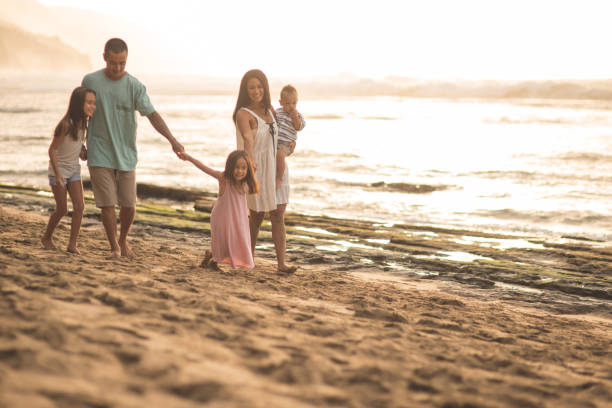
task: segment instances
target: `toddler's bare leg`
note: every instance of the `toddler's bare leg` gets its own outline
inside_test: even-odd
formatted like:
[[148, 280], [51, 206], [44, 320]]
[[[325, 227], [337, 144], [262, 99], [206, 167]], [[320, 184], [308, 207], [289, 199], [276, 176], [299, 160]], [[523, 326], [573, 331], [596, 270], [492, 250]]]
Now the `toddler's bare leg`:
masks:
[[277, 190], [280, 187], [285, 170], [285, 159], [286, 155], [282, 148], [277, 151], [277, 156], [276, 161], [277, 159], [276, 168], [276, 186]]

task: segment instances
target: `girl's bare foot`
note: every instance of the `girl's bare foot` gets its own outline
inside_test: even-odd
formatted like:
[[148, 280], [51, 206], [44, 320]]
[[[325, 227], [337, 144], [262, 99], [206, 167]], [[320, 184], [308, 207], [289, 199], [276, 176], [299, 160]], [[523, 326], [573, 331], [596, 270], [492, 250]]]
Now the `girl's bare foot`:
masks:
[[135, 255], [134, 253], [129, 246], [126, 241], [126, 243], [122, 244], [120, 244], [121, 250], [121, 257], [133, 258]]
[[112, 260], [116, 260], [120, 259], [121, 255], [120, 251], [116, 250], [115, 251], [111, 251], [111, 255], [108, 256], [107, 259]]
[[210, 260], [212, 259], [212, 252], [206, 249], [204, 258], [202, 261], [200, 265], [201, 268], [208, 268]]
[[41, 242], [42, 244], [44, 249], [49, 250], [53, 250], [57, 249], [53, 242], [51, 237], [46, 238], [48, 237], [43, 236], [42, 238], [41, 236]]
[[208, 268], [216, 271], [223, 272], [223, 270], [219, 267], [217, 262], [211, 259], [208, 264]]
[[74, 247], [69, 246], [67, 249], [67, 252], [75, 254], [80, 255], [80, 252], [75, 245]]

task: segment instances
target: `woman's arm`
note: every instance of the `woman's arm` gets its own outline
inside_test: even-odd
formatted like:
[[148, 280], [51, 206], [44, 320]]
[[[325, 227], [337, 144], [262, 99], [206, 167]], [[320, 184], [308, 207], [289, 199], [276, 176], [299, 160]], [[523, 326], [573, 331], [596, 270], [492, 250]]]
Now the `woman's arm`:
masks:
[[244, 110], [240, 110], [237, 115], [236, 120], [236, 124], [243, 138], [244, 142], [244, 149], [247, 153], [253, 162], [254, 158], [253, 154], [254, 138], [255, 134], [251, 128], [250, 122], [251, 116], [248, 112]]
[[209, 175], [219, 180], [223, 177], [223, 172], [215, 170], [205, 165], [201, 162], [185, 152], [179, 153], [179, 157], [182, 159], [190, 162], [199, 169]]
[[54, 171], [56, 179], [56, 183], [58, 183], [64, 187], [66, 186], [65, 180], [59, 169], [57, 158], [57, 150], [68, 133], [69, 127], [66, 122], [63, 122], [61, 130], [58, 135], [54, 137], [49, 147], [48, 152], [53, 171]]

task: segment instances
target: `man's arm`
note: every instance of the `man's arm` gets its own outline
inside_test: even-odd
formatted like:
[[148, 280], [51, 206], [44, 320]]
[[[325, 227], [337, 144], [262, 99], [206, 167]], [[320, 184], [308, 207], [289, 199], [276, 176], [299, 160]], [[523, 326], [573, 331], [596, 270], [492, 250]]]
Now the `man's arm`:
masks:
[[170, 143], [174, 152], [178, 154], [180, 152], [184, 152], [184, 148], [175, 138], [172, 134], [170, 130], [163, 119], [160, 114], [155, 111], [147, 116], [147, 117], [152, 125], [156, 130], [159, 133], [167, 139]]

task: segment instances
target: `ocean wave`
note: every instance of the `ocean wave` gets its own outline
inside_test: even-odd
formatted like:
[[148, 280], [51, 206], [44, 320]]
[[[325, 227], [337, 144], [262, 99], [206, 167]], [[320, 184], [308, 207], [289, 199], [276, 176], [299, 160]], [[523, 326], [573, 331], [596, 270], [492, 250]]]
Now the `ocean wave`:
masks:
[[348, 152], [342, 153], [336, 153], [334, 152], [330, 153], [322, 152], [310, 149], [306, 149], [300, 150], [299, 149], [294, 153], [296, 157], [307, 157], [310, 159], [321, 159], [337, 161], [342, 158], [343, 159], [358, 159], [362, 157], [357, 154]]
[[376, 116], [366, 116], [368, 117], [363, 117], [360, 119], [371, 120], [382, 120], [389, 121], [396, 120], [399, 118], [394, 117]]
[[569, 152], [562, 155], [558, 156], [559, 159], [566, 161], [589, 162], [612, 162], [612, 155], [608, 154], [599, 153], [591, 152]]
[[558, 223], [569, 225], [596, 225], [600, 226], [612, 224], [612, 217], [609, 215], [597, 213], [590, 211], [530, 211], [526, 212], [507, 208], [498, 210], [482, 210], [474, 212], [476, 215], [494, 218], [504, 220], [527, 221], [535, 223], [553, 224]]
[[4, 108], [0, 107], [0, 113], [20, 114], [35, 113], [42, 112], [42, 110], [35, 108]]
[[527, 80], [523, 81], [471, 80], [456, 80], [452, 81], [438, 80], [421, 80], [412, 78], [391, 76], [383, 79], [356, 78], [349, 80], [344, 80], [340, 78], [315, 79], [311, 81], [297, 84], [300, 89], [306, 89], [312, 94], [320, 96], [332, 95], [357, 96], [375, 96], [379, 95], [421, 98], [446, 98], [450, 99], [461, 98], [518, 100], [534, 100], [538, 99], [559, 100], [590, 100], [607, 101], [612, 100], [612, 80]]
[[[489, 171], [479, 171], [462, 174], [458, 176], [468, 176], [470, 175], [488, 179], [512, 180], [520, 182], [526, 182], [530, 184], [546, 185], [551, 186], [573, 184], [578, 181], [593, 183], [609, 183], [610, 177], [608, 174], [593, 174], [585, 172], [581, 173], [575, 172], [571, 174], [571, 178], [565, 173], [549, 173], [530, 171], [508, 170], [510, 171], [494, 170]], [[589, 159], [582, 159], [586, 161]]]
[[499, 170], [487, 170], [485, 171], [478, 171], [472, 172], [465, 174], [459, 174], [460, 176], [467, 175], [474, 175], [480, 177], [494, 179], [512, 179], [525, 180], [523, 179], [533, 180], [539, 174], [535, 172], [511, 170], [507, 171]]
[[387, 183], [382, 181], [371, 183], [345, 182], [335, 181], [336, 185], [355, 187], [368, 191], [375, 191], [398, 192], [412, 194], [425, 194], [437, 191], [442, 191], [451, 188], [451, 186], [445, 185], [435, 185], [411, 183], [395, 182]]
[[484, 123], [499, 124], [510, 124], [508, 125], [518, 124], [522, 125], [529, 124], [549, 124], [553, 125], [564, 124], [575, 124], [577, 123], [584, 124], [584, 121], [580, 121], [572, 120], [565, 118], [536, 118], [518, 119], [514, 119], [506, 117], [502, 117], [496, 120], [485, 120]]
[[203, 120], [209, 120], [214, 118], [218, 116], [211, 112], [198, 111], [194, 110], [188, 110], [184, 111], [176, 111], [164, 112], [164, 116], [169, 118], [178, 119], [183, 119], [188, 118], [186, 119]]
[[327, 120], [331, 120], [344, 119], [344, 116], [340, 115], [332, 114], [322, 114], [316, 115], [309, 115], [308, 118], [310, 119]]
[[21, 146], [24, 142], [46, 140], [50, 143], [52, 139], [52, 134], [43, 136], [27, 135], [0, 135], [0, 141], [5, 147], [7, 142], [15, 142]]
[[46, 175], [48, 171], [46, 166], [44, 169], [34, 170], [30, 170], [24, 169], [16, 170], [10, 169], [12, 170], [0, 170], [0, 177], [3, 176], [41, 176]]

